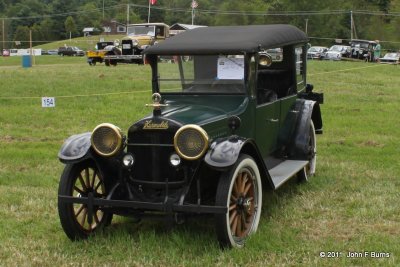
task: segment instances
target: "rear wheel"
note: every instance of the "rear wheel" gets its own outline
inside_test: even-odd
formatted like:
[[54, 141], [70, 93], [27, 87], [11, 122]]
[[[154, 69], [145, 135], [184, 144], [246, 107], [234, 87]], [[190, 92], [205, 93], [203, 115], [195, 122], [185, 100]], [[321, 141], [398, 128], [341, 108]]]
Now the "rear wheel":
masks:
[[243, 247], [250, 234], [256, 232], [260, 218], [262, 202], [262, 188], [260, 174], [256, 163], [250, 156], [242, 154], [239, 158], [231, 171], [222, 174], [218, 185], [216, 197], [216, 205], [221, 206], [226, 206], [229, 211], [225, 214], [217, 214], [215, 219], [216, 221], [216, 228], [218, 240], [222, 247]]
[[[84, 239], [90, 235], [100, 230], [111, 223], [112, 215], [104, 211], [99, 206], [94, 206], [91, 215], [86, 204], [67, 203], [58, 201], [58, 207], [59, 215], [61, 224], [66, 234], [71, 240]], [[76, 164], [67, 164], [60, 179], [58, 195], [77, 197], [87, 197], [91, 195], [95, 198], [106, 198], [106, 191], [103, 178], [94, 163], [88, 161]]]
[[298, 180], [301, 182], [305, 182], [309, 180], [309, 178], [315, 174], [316, 166], [316, 160], [317, 156], [316, 155], [317, 151], [316, 140], [315, 128], [312, 119], [310, 122], [310, 126], [308, 140], [308, 149], [307, 154], [309, 162], [308, 163], [302, 170], [297, 173]]

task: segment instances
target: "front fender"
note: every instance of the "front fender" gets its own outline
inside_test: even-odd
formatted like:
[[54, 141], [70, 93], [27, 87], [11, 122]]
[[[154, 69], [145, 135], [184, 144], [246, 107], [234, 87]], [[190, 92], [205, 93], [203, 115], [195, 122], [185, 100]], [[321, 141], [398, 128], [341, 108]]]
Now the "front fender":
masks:
[[239, 156], [242, 153], [252, 156], [256, 163], [259, 169], [263, 182], [263, 186], [268, 186], [274, 189], [272, 179], [254, 141], [250, 139], [247, 139], [236, 136], [230, 136], [232, 137], [218, 139], [213, 142], [210, 149], [206, 155], [204, 160], [209, 166], [223, 171], [227, 169], [236, 163]]
[[91, 132], [88, 132], [84, 133], [71, 136], [65, 141], [60, 150], [58, 154], [60, 161], [64, 163], [81, 159], [88, 155], [91, 145]]
[[241, 149], [243, 145], [246, 141], [246, 139], [234, 136], [226, 139], [224, 138], [216, 139], [211, 145], [210, 149], [206, 155], [204, 161], [210, 166], [218, 168], [225, 168], [233, 165], [237, 160], [239, 156]]

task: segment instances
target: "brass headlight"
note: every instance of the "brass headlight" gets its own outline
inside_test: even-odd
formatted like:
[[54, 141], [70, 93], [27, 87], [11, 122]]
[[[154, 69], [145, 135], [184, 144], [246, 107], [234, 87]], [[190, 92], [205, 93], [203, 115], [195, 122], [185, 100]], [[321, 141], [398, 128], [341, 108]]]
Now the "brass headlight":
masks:
[[176, 133], [174, 137], [174, 145], [175, 149], [179, 156], [187, 160], [195, 160], [200, 158], [206, 151], [208, 147], [209, 143], [209, 139], [207, 134], [205, 130], [200, 127], [196, 125], [187, 125], [180, 128]]
[[271, 66], [272, 62], [272, 58], [271, 55], [267, 54], [268, 53], [261, 52], [259, 57], [259, 65], [267, 67]]
[[107, 157], [115, 155], [120, 149], [122, 144], [122, 134], [120, 129], [116, 126], [112, 124], [108, 123], [104, 123], [97, 126], [93, 131], [91, 136], [91, 140], [92, 146], [97, 153], [103, 156]]

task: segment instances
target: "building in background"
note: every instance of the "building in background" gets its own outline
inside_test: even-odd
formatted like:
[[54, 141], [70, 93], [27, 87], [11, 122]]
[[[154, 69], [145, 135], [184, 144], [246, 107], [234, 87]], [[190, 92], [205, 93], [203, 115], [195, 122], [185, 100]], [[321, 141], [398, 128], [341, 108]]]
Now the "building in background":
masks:
[[206, 27], [208, 26], [198, 25], [185, 24], [179, 23], [174, 23], [170, 28], [170, 35], [174, 35], [178, 34], [187, 30], [190, 30], [196, 28], [202, 27]]

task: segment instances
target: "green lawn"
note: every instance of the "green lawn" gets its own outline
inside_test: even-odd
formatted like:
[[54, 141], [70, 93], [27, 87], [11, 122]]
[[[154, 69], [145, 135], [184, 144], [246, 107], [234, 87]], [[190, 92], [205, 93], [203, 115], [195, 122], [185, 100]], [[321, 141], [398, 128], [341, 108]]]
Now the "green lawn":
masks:
[[[145, 220], [139, 223], [116, 216], [111, 226], [102, 234], [82, 242], [71, 242], [65, 235], [60, 225], [57, 210], [58, 180], [64, 166], [57, 159], [58, 150], [65, 139], [72, 134], [90, 131], [99, 123], [108, 122], [118, 125], [125, 132], [132, 123], [151, 111], [143, 105], [150, 102], [150, 67], [134, 65], [103, 66], [89, 67], [84, 58], [63, 58], [55, 56], [36, 57], [36, 66], [25, 69], [21, 67], [21, 58], [0, 58], [0, 266], [58, 266], [62, 265], [115, 266], [355, 266], [396, 266], [400, 256], [400, 215], [400, 179], [400, 126], [400, 67], [356, 62], [309, 62], [308, 82], [314, 84], [314, 91], [325, 93], [325, 103], [322, 107], [325, 134], [318, 136], [317, 174], [309, 183], [300, 185], [291, 182], [275, 192], [265, 192], [259, 231], [253, 236], [244, 249], [221, 251], [218, 247], [212, 218], [191, 220], [186, 224], [170, 228], [161, 222]], [[348, 252], [390, 253], [388, 258], [346, 258]], [[56, 108], [41, 108], [41, 96], [56, 97]], [[338, 258], [320, 258], [320, 252], [339, 252]]]

